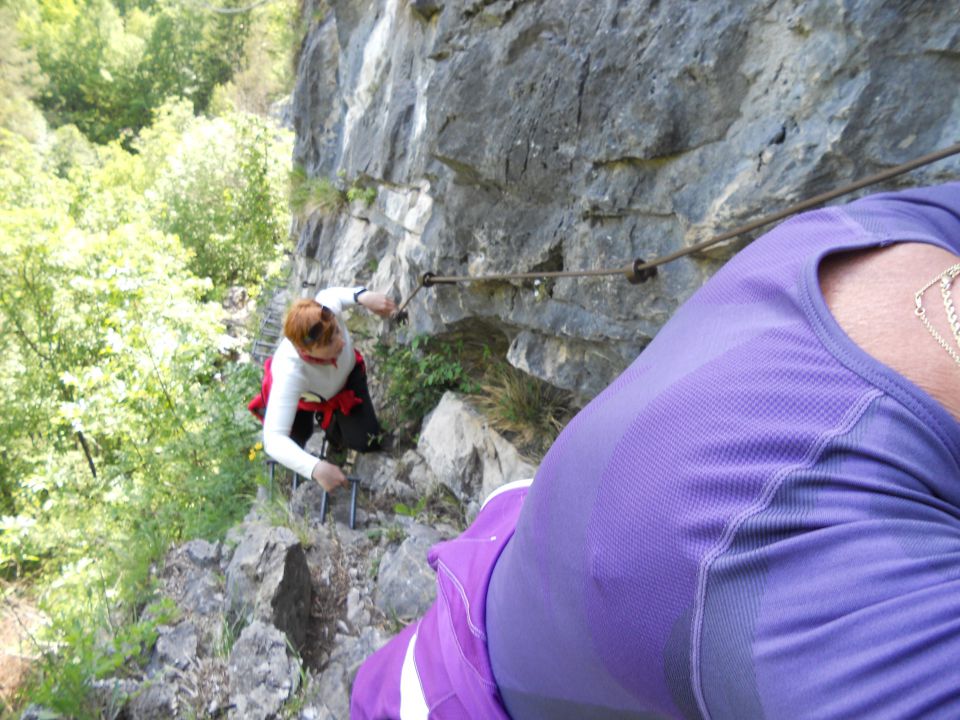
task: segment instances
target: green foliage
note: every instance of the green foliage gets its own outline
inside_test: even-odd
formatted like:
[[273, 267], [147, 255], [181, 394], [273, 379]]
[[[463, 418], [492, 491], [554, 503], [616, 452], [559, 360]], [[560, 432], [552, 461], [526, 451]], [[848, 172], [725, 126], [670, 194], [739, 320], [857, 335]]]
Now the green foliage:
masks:
[[[394, 512], [417, 520], [422, 523], [429, 525], [436, 525], [443, 522], [449, 523], [462, 530], [466, 528], [466, 511], [462, 503], [449, 488], [443, 485], [436, 485], [422, 497], [412, 506], [402, 503], [397, 503], [394, 507]], [[388, 531], [388, 541], [401, 543], [405, 535], [400, 527], [396, 527], [401, 534], [397, 540], [389, 536], [392, 529]]]
[[367, 207], [373, 204], [377, 196], [377, 191], [375, 187], [363, 187], [354, 185], [347, 189], [346, 196], [347, 200], [352, 203], [358, 201], [362, 202]]
[[503, 362], [497, 362], [488, 366], [479, 393], [474, 398], [477, 405], [483, 409], [495, 428], [507, 434], [526, 451], [534, 455], [543, 455], [572, 414], [572, 398], [570, 394]]
[[291, 144], [290, 133], [273, 130], [255, 116], [238, 115], [210, 120], [185, 119], [185, 109], [181, 103], [179, 107], [166, 106], [157, 126], [142, 137], [141, 146], [150, 146], [157, 132], [162, 135], [172, 132], [166, 124], [183, 127], [179, 141], [156, 172], [157, 177], [147, 202], [162, 229], [179, 237], [182, 243], [193, 252], [188, 266], [198, 275], [211, 278], [217, 296], [231, 285], [256, 285], [265, 275], [264, 269], [279, 257], [286, 234], [282, 197], [284, 169]]
[[3, 51], [0, 61], [0, 127], [23, 135], [31, 141], [36, 140], [43, 132], [43, 118], [32, 101], [43, 84], [43, 79], [40, 73], [34, 52], [21, 46], [19, 32], [17, 28], [17, 15], [11, 7], [0, 7], [0, 47]]
[[21, 44], [34, 54], [48, 81], [38, 94], [40, 104], [52, 125], [74, 124], [90, 139], [101, 143], [130, 138], [151, 122], [153, 111], [171, 96], [190, 100], [196, 113], [206, 110], [216, 86], [229, 80], [240, 61], [249, 25], [244, 14], [211, 13], [186, 3], [148, 3], [148, 10], [112, 3], [108, 0], [24, 1], [20, 17]]
[[267, 520], [273, 527], [285, 527], [291, 530], [302, 547], [306, 550], [313, 546], [314, 540], [309, 520], [305, 517], [294, 512], [286, 496], [278, 493], [263, 505], [263, 510]]
[[382, 342], [376, 346], [374, 352], [377, 370], [376, 376], [384, 386], [386, 403], [383, 414], [386, 424], [408, 434], [418, 426], [424, 415], [436, 406], [444, 392], [451, 390], [471, 393], [479, 388], [469, 376], [463, 364], [463, 345], [459, 342], [452, 344], [418, 335], [408, 344], [389, 345]]
[[[292, 137], [247, 114], [231, 112], [212, 120], [195, 114], [209, 105], [213, 92], [231, 78], [248, 52], [249, 15], [212, 13], [173, 0], [0, 0], [0, 219], [0, 503], [0, 575], [28, 584], [48, 622], [33, 640], [38, 657], [33, 680], [21, 697], [78, 718], [112, 715], [89, 696], [92, 678], [115, 677], [147, 654], [159, 623], [170, 620], [170, 608], [153, 607], [155, 570], [171, 543], [199, 537], [217, 539], [245, 514], [263, 474], [255, 441], [261, 430], [244, 407], [261, 382], [259, 368], [230, 364], [231, 341], [224, 334], [219, 297], [228, 285], [243, 284], [253, 292], [278, 264], [288, 222], [283, 201]], [[288, 18], [299, 13], [287, 3], [271, 11]], [[37, 98], [54, 130], [50, 132], [30, 98]]]
[[343, 206], [346, 199], [345, 194], [326, 178], [314, 178], [308, 177], [305, 168], [297, 164], [289, 174], [289, 205], [293, 214], [303, 217], [307, 217], [317, 212], [327, 215], [337, 211]]
[[273, 103], [287, 95], [293, 86], [298, 54], [306, 29], [301, 20], [301, 4], [296, 0], [275, 0], [252, 10], [249, 17], [250, 27], [243, 50], [242, 69], [234, 75], [231, 81], [222, 86], [221, 101], [226, 101], [231, 107], [245, 111], [266, 115]]
[[[209, 121], [171, 114], [168, 124], [143, 138], [140, 155], [132, 155], [118, 144], [92, 145], [72, 126], [60, 127], [43, 145], [33, 146], [22, 137], [0, 128], [0, 383], [4, 388], [0, 410], [0, 571], [9, 578], [29, 578], [36, 585], [39, 605], [50, 621], [36, 641], [43, 654], [29, 698], [77, 717], [98, 715], [86, 698], [91, 678], [114, 674], [151, 644], [156, 622], [139, 612], [152, 594], [151, 569], [171, 544], [195, 537], [217, 538], [245, 514], [263, 469], [249, 457], [260, 429], [243, 407], [259, 386], [259, 368], [226, 363], [220, 304], [206, 300], [214, 285], [186, 269], [196, 260], [180, 238], [159, 228], [149, 210], [184, 144], [181, 133]], [[262, 148], [238, 153], [238, 175], [257, 176], [243, 162], [262, 168]], [[241, 262], [261, 264], [244, 268], [245, 278], [265, 274], [264, 261], [245, 254]], [[250, 207], [265, 208], [265, 196], [251, 192]], [[255, 142], [256, 135], [238, 133], [236, 143]]]
[[415, 518], [423, 512], [426, 506], [427, 501], [427, 497], [423, 496], [414, 506], [410, 506], [404, 503], [398, 503], [394, 505], [394, 512], [399, 515]]
[[216, 656], [228, 659], [234, 645], [247, 625], [247, 617], [245, 613], [238, 613], [233, 619], [224, 614], [223, 618], [221, 631], [215, 651]]
[[[252, 395], [256, 377], [231, 377], [230, 386], [212, 377], [219, 337], [219, 308], [198, 303], [208, 284], [182, 272], [185, 254], [173, 237], [127, 225], [109, 233], [85, 234], [77, 229], [61, 234], [45, 232], [11, 233], [1, 225], [0, 316], [7, 353], [24, 361], [3, 366], [5, 386], [13, 388], [8, 416], [32, 419], [29, 428], [43, 428], [40, 436], [12, 423], [0, 441], [0, 453], [13, 459], [19, 473], [30, 470], [28, 483], [21, 476], [0, 476], [4, 496], [12, 497], [16, 523], [0, 525], [0, 567], [17, 568], [41, 560], [65, 564], [90, 556], [101, 543], [100, 532], [112, 530], [157, 536], [163, 542], [185, 530], [184, 521], [163, 515], [167, 506], [190, 503], [192, 531], [212, 530], [202, 518], [204, 510], [219, 515], [224, 503], [237, 509], [233, 487], [222, 487], [224, 459], [210, 460], [225, 446], [248, 445], [252, 426], [245, 427], [246, 438], [238, 437], [233, 412], [224, 418], [223, 403], [232, 410], [243, 399], [233, 396], [241, 385]], [[243, 468], [244, 453], [238, 449], [233, 471]], [[130, 517], [130, 506], [143, 508], [143, 517]], [[80, 541], [64, 548], [62, 534]], [[59, 513], [51, 514], [50, 502], [54, 496]], [[96, 528], [81, 532], [92, 519]], [[38, 524], [47, 526], [45, 532], [34, 532]]]
[[[149, 604], [138, 620], [129, 612], [119, 613], [111, 597], [112, 589], [104, 584], [102, 579], [91, 574], [84, 577], [85, 587], [73, 588], [70, 598], [79, 597], [79, 602], [69, 605], [57, 604], [46, 609], [53, 633], [41, 641], [35, 638], [41, 659], [36, 672], [35, 685], [30, 697], [31, 701], [72, 718], [98, 718], [103, 716], [101, 703], [89, 696], [90, 679], [113, 677], [124, 668], [142, 664], [158, 637], [157, 626], [176, 620], [176, 610], [168, 601]], [[57, 592], [70, 591], [65, 587], [58, 587]], [[120, 705], [125, 698], [118, 697], [115, 704]], [[100, 628], [99, 632], [90, 633], [91, 627]]]

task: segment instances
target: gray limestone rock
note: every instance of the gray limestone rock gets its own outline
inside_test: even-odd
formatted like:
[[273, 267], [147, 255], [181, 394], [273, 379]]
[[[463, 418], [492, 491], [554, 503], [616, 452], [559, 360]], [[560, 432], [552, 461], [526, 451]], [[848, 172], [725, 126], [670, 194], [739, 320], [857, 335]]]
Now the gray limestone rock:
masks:
[[468, 503], [478, 494], [481, 500], [494, 490], [507, 482], [533, 477], [536, 468], [520, 456], [516, 449], [494, 430], [476, 410], [456, 394], [447, 392], [438, 405], [425, 420], [418, 445], [418, 450], [439, 481], [449, 487], [461, 501]]
[[409, 483], [413, 488], [417, 497], [421, 497], [431, 491], [438, 483], [438, 479], [422, 456], [417, 451], [409, 450], [404, 453], [400, 460], [401, 472], [406, 476]]
[[286, 636], [276, 628], [258, 621], [254, 622], [244, 629], [231, 651], [228, 667], [231, 706], [229, 717], [238, 720], [265, 720], [276, 717], [280, 709], [299, 687], [299, 669], [297, 661], [289, 655]]
[[380, 560], [374, 605], [389, 616], [409, 620], [419, 616], [428, 609], [436, 594], [436, 575], [427, 562], [427, 551], [443, 538], [440, 533], [432, 528], [412, 522], [407, 529], [407, 536], [400, 545], [387, 551]]
[[158, 629], [158, 636], [152, 663], [160, 667], [169, 665], [182, 670], [186, 668], [197, 659], [198, 639], [196, 628], [189, 622], [183, 622], [173, 627], [161, 625]]
[[185, 587], [185, 591], [182, 599], [184, 608], [192, 613], [206, 616], [210, 616], [222, 611], [224, 600], [222, 589], [222, 581], [208, 571], [194, 577]]
[[220, 612], [223, 607], [222, 583], [219, 574], [219, 566], [221, 551], [219, 544], [215, 545], [202, 540], [193, 540], [171, 551], [166, 558], [160, 577], [168, 591], [187, 612], [194, 615], [211, 616]]
[[172, 550], [165, 559], [160, 576], [164, 594], [175, 602], [181, 611], [181, 625], [188, 625], [195, 630], [197, 647], [194, 652], [200, 656], [219, 645], [223, 628], [222, 615], [225, 608], [223, 581], [219, 564], [223, 560], [220, 544], [215, 545], [202, 540], [194, 540]]
[[248, 621], [258, 620], [272, 624], [286, 633], [295, 648], [300, 648], [305, 640], [311, 593], [309, 568], [301, 544], [288, 528], [248, 525], [244, 539], [236, 549], [227, 571], [227, 599], [230, 618], [244, 618]]
[[388, 455], [377, 453], [359, 455], [355, 463], [351, 474], [361, 478], [361, 492], [369, 492], [389, 495], [405, 500], [415, 500], [417, 496], [415, 489], [401, 479], [402, 465]]
[[357, 636], [337, 634], [333, 651], [326, 667], [319, 677], [311, 677], [307, 687], [304, 692], [304, 703], [300, 716], [300, 720], [339, 720], [349, 718], [349, 707], [350, 689], [357, 671], [364, 660], [383, 646], [389, 640], [378, 628], [366, 627]]
[[188, 541], [182, 548], [182, 551], [192, 562], [196, 566], [202, 568], [217, 568], [219, 564], [221, 556], [221, 548], [219, 543], [211, 543], [200, 539]]
[[320, 523], [323, 493], [323, 488], [315, 481], [301, 483], [291, 495], [289, 506], [292, 513], [313, 523]]
[[[132, 679], [97, 681], [96, 690], [105, 709], [134, 718], [221, 716], [231, 713], [235, 717], [273, 717], [300, 707], [300, 718], [344, 718], [349, 716], [349, 691], [356, 672], [363, 660], [387, 641], [382, 629], [388, 623], [410, 620], [423, 614], [435, 597], [435, 574], [426, 560], [430, 547], [457, 534], [459, 529], [439, 521], [430, 527], [407, 516], [378, 510], [369, 529], [353, 531], [340, 522], [314, 527], [305, 552], [288, 528], [274, 528], [248, 521], [231, 531], [238, 544], [230, 555], [226, 581], [230, 604], [229, 614], [217, 573], [225, 554], [209, 543], [191, 542], [170, 551], [160, 573], [162, 592], [176, 601], [182, 613], [176, 625], [161, 625], [149, 664]], [[303, 647], [303, 657], [309, 658], [308, 687], [300, 696], [291, 675], [299, 672], [289, 652], [292, 644], [278, 628], [291, 626], [278, 599], [290, 600], [299, 596], [312, 600], [313, 614], [309, 615], [311, 645]], [[375, 453], [362, 468], [371, 478], [408, 477], [417, 472], [435, 478], [428, 462], [416, 451], [408, 451], [400, 462]], [[483, 456], [491, 440], [485, 432], [474, 432], [451, 442], [467, 455]], [[453, 394], [446, 399], [449, 424], [483, 422]], [[317, 487], [313, 484], [298, 488], [291, 501], [291, 515], [301, 512], [308, 517]], [[381, 507], [391, 507], [396, 500], [388, 482], [372, 482], [367, 500]], [[464, 502], [479, 506], [483, 482], [478, 480]], [[197, 603], [196, 599], [217, 588], [219, 602]], [[223, 653], [236, 633], [240, 633], [227, 661]], [[498, 457], [511, 454], [500, 446]]]
[[[669, 254], [820, 192], [950, 144], [960, 135], [960, 106], [955, 101], [959, 9], [951, 3], [832, 2], [779, 0], [719, 0], [709, 3], [474, 0], [364, 0], [336, 3], [305, 40], [293, 103], [297, 140], [295, 155], [310, 175], [377, 188], [374, 205], [303, 218], [295, 224], [298, 250], [306, 258], [295, 272], [323, 284], [362, 282], [407, 299], [427, 271], [448, 275], [515, 271], [625, 269], [635, 260]], [[619, 273], [607, 277], [444, 285], [423, 289], [409, 305], [409, 335], [457, 330], [480, 337], [493, 325], [511, 342], [510, 362], [587, 400], [604, 387], [631, 362], [678, 306], [753, 234], [715, 249], [669, 263], [649, 282], [630, 286]], [[953, 158], [893, 182], [887, 187], [956, 177], [960, 160]]]
[[130, 700], [128, 708], [129, 714], [132, 720], [165, 720], [179, 716], [180, 705], [177, 698], [178, 688], [161, 677], [157, 677], [142, 683], [140, 689], [133, 694]]

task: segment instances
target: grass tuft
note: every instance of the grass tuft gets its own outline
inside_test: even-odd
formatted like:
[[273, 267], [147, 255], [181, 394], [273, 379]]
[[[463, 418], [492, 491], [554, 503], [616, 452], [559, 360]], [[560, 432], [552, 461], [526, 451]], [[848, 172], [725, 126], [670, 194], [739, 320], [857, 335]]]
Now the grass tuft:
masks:
[[297, 164], [290, 173], [289, 182], [289, 204], [293, 214], [302, 217], [306, 217], [318, 212], [325, 215], [335, 213], [343, 207], [346, 201], [346, 196], [334, 183], [325, 178], [308, 177], [305, 167]]
[[539, 457], [546, 451], [574, 412], [571, 393], [555, 387], [504, 362], [496, 362], [489, 367], [481, 383], [481, 392], [473, 396], [473, 400], [484, 412], [493, 426], [517, 445], [524, 454]]

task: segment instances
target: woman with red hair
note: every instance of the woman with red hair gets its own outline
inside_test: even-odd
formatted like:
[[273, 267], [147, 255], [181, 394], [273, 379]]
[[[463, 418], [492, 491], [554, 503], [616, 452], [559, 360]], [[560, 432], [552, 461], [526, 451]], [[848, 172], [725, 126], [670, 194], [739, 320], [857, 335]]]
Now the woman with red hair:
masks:
[[362, 287], [351, 288], [333, 287], [319, 292], [314, 299], [299, 299], [291, 305], [284, 322], [284, 337], [273, 356], [266, 362], [263, 390], [249, 407], [264, 422], [264, 449], [269, 456], [303, 477], [313, 477], [327, 492], [348, 484], [346, 477], [337, 465], [309, 454], [304, 448], [314, 429], [315, 419], [325, 432], [331, 457], [349, 448], [362, 452], [380, 450], [382, 432], [369, 395], [363, 358], [354, 348], [348, 331], [342, 319], [342, 310], [359, 304], [381, 317], [389, 317], [396, 309], [395, 303], [383, 293], [369, 291]]

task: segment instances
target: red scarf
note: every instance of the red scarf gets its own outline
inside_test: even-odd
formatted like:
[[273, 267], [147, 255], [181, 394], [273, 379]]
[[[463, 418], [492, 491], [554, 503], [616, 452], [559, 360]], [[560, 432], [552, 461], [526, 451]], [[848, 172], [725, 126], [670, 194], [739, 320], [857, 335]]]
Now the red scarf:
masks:
[[307, 363], [313, 365], [330, 365], [336, 368], [337, 366], [337, 358], [325, 359], [316, 358], [298, 349], [298, 353], [300, 358]]

